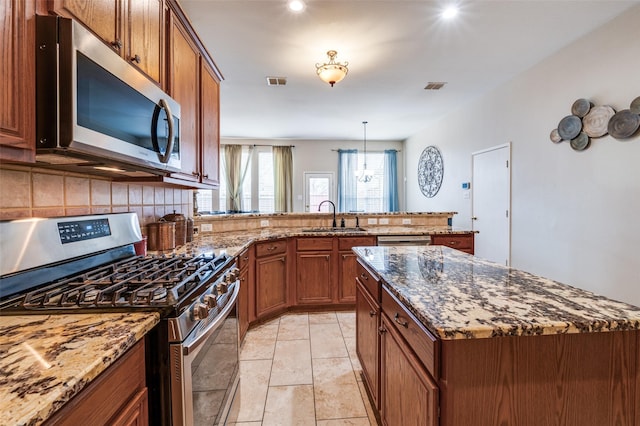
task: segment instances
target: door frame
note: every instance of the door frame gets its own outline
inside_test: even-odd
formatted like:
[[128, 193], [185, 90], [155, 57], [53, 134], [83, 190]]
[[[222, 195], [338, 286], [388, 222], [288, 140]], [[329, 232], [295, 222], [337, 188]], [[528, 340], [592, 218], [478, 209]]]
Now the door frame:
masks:
[[507, 266], [511, 266], [512, 236], [512, 143], [510, 140], [509, 142], [477, 151], [471, 152], [471, 180], [472, 184], [471, 189], [471, 227], [474, 231], [474, 219], [475, 215], [474, 208], [474, 192], [475, 188], [474, 179], [474, 156], [493, 151], [505, 148], [508, 148], [508, 183], [509, 187], [508, 196], [508, 222], [507, 255]]
[[308, 212], [308, 196], [309, 196], [307, 187], [308, 177], [314, 177], [313, 175], [323, 176], [329, 178], [329, 199], [336, 200], [336, 192], [335, 177], [335, 173], [331, 171], [304, 171], [303, 174], [303, 208], [305, 212]]

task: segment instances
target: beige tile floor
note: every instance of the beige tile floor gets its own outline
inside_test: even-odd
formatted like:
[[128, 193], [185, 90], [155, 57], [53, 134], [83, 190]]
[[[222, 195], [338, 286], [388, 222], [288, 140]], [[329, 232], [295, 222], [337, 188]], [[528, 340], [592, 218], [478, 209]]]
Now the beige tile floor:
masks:
[[340, 425], [375, 426], [376, 421], [361, 380], [361, 369], [355, 350], [355, 312], [324, 312], [287, 314], [251, 329], [247, 334], [240, 353], [240, 383], [228, 419], [228, 425], [243, 426], [279, 426], [291, 425], [336, 426]]

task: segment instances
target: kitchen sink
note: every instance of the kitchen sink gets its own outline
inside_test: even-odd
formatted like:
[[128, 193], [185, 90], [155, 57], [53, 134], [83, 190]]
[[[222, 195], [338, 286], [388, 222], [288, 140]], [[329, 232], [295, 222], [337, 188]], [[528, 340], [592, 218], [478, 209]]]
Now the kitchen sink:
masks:
[[366, 230], [365, 228], [357, 227], [319, 227], [317, 228], [311, 228], [303, 229], [302, 232], [309, 233], [324, 233], [343, 232], [347, 233], [348, 232], [365, 232]]

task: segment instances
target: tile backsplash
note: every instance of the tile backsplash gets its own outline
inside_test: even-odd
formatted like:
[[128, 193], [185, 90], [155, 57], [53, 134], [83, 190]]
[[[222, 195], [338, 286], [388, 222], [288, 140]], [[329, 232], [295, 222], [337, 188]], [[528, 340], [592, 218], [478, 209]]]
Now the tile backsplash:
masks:
[[71, 216], [76, 215], [127, 212], [137, 213], [141, 226], [156, 221], [166, 214], [176, 212], [192, 217], [193, 195], [192, 190], [138, 183], [121, 183], [78, 174], [26, 167], [3, 165], [0, 169], [0, 220], [33, 217]]

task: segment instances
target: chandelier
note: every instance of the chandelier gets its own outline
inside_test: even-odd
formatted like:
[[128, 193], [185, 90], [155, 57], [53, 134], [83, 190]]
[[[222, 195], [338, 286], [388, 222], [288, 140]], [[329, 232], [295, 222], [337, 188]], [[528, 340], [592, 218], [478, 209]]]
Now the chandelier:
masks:
[[336, 50], [329, 50], [327, 54], [329, 62], [322, 64], [316, 63], [316, 69], [317, 75], [324, 81], [328, 83], [333, 87], [335, 83], [339, 82], [345, 77], [348, 72], [348, 62], [343, 63], [335, 62], [337, 54]]
[[356, 171], [356, 175], [359, 181], [365, 183], [370, 182], [373, 178], [373, 172], [367, 168], [367, 155], [366, 134], [366, 130], [367, 120], [362, 122], [364, 129], [364, 169], [360, 171]]

